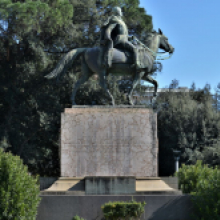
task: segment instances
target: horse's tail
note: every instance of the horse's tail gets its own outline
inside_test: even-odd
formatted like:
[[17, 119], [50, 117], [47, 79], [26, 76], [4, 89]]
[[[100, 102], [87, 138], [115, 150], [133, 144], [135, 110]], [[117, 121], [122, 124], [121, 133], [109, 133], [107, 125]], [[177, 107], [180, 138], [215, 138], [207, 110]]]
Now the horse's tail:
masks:
[[45, 78], [50, 79], [54, 78], [58, 76], [62, 73], [64, 74], [66, 71], [71, 65], [73, 61], [85, 51], [89, 48], [77, 48], [70, 51], [66, 54], [63, 57], [58, 63], [52, 72], [51, 72], [47, 75], [43, 77], [47, 77]]

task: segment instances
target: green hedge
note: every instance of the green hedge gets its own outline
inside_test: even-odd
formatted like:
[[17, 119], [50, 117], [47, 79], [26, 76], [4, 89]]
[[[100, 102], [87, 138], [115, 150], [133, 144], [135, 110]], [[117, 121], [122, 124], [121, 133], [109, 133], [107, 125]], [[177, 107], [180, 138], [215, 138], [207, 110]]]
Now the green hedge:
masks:
[[175, 176], [177, 176], [179, 180], [179, 187], [182, 191], [182, 192], [186, 194], [189, 193], [196, 191], [197, 186], [198, 182], [202, 179], [206, 179], [210, 177], [212, 171], [211, 167], [210, 169], [207, 165], [202, 165], [202, 161], [198, 160], [196, 164], [194, 165], [187, 165], [183, 164], [179, 170], [179, 172], [175, 173]]
[[41, 199], [39, 196], [40, 192], [40, 188], [37, 182], [39, 180], [39, 176], [36, 178], [31, 177], [28, 173], [27, 166], [23, 165], [22, 161], [19, 156], [14, 156], [10, 153], [6, 153], [0, 148], [0, 220], [35, 220], [36, 218], [38, 205]]
[[141, 203], [142, 202], [137, 202], [133, 200], [129, 202], [119, 201], [111, 202], [104, 204], [101, 208], [103, 211], [105, 219], [109, 220], [126, 219], [139, 219], [144, 211], [144, 207], [146, 204], [145, 202]]

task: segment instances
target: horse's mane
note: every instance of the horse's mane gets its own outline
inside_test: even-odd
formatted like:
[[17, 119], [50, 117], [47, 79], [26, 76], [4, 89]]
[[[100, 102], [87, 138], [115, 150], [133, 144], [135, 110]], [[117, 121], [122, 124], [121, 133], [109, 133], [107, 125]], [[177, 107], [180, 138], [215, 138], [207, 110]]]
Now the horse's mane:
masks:
[[149, 47], [153, 37], [158, 34], [155, 30], [150, 31], [152, 32], [147, 32], [146, 36], [146, 40], [147, 39], [145, 43], [147, 47]]
[[[152, 38], [156, 35], [158, 35], [158, 32], [154, 30], [151, 30], [153, 31], [147, 33], [146, 35], [146, 39], [145, 44], [147, 47], [150, 47], [150, 42], [151, 44]], [[154, 61], [154, 66], [155, 70], [153, 71], [157, 72], [161, 72], [163, 67], [162, 63], [158, 61], [156, 61], [155, 63]]]

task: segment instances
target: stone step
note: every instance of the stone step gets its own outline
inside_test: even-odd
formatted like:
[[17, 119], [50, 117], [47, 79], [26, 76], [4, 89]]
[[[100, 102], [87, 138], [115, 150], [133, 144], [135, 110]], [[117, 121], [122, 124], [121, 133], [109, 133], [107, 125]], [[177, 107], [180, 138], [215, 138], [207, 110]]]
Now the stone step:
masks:
[[[136, 193], [134, 194], [141, 195], [147, 194], [145, 195], [154, 194], [175, 194], [181, 195], [182, 193], [178, 188], [178, 181], [177, 177], [136, 177]], [[43, 195], [62, 195], [60, 194], [67, 195], [69, 194], [74, 195], [85, 195], [85, 177], [61, 177], [51, 185], [48, 189], [41, 191], [42, 196]]]

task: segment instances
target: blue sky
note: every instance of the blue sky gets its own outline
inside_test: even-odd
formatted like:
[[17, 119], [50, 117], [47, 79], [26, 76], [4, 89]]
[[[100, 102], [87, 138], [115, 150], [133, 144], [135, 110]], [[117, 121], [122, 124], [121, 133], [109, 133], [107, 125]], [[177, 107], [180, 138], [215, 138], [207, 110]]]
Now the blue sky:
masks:
[[[220, 81], [220, 69], [220, 17], [219, 13], [220, 5], [220, 0], [186, 0], [182, 1], [178, 0], [140, 0], [140, 7], [144, 7], [147, 14], [152, 15], [153, 19], [153, 25], [155, 30], [161, 29], [165, 35], [169, 38], [169, 42], [173, 45], [175, 51], [171, 59], [162, 61], [163, 67], [162, 72], [159, 72], [155, 78], [159, 84], [159, 88], [163, 88], [168, 87], [172, 80], [175, 79], [179, 81], [179, 86], [190, 88], [193, 82], [195, 81], [196, 89], [203, 88], [207, 82], [211, 85], [211, 93], [215, 94], [215, 89]], [[153, 85], [148, 83], [146, 84], [151, 86]]]
[[218, 83], [220, 83], [220, 15], [219, 11], [220, 7], [220, 0], [186, 0], [182, 1], [178, 0], [140, 0], [140, 5], [138, 6], [145, 8], [147, 14], [152, 15], [153, 19], [153, 25], [155, 30], [161, 29], [165, 35], [169, 38], [169, 41], [175, 49], [175, 51], [171, 59], [162, 61], [163, 69], [161, 73], [157, 73], [157, 77], [153, 77], [159, 82], [159, 88], [164, 88], [170, 84], [173, 79], [179, 80], [179, 86], [190, 88], [192, 83], [195, 81], [196, 89], [201, 88], [200, 89], [204, 88], [205, 84], [209, 83], [211, 87], [211, 93], [214, 93]]

